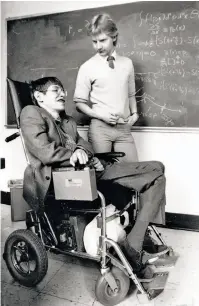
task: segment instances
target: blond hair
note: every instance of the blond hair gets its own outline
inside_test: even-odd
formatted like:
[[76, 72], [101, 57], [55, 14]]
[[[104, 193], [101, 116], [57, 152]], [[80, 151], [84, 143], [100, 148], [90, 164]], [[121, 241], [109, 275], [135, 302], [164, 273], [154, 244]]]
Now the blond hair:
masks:
[[89, 36], [95, 36], [99, 34], [104, 33], [111, 37], [113, 39], [115, 39], [113, 43], [114, 45], [115, 46], [116, 46], [118, 38], [118, 30], [116, 24], [113, 20], [110, 15], [105, 13], [101, 13], [101, 14], [96, 15], [92, 18], [90, 22], [87, 26], [87, 32]]

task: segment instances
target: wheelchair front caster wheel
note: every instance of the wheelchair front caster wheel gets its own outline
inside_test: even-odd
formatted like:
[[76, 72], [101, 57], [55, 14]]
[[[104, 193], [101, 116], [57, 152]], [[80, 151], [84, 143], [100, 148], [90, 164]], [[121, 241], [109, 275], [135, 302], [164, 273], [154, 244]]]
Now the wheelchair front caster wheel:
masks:
[[17, 230], [10, 234], [6, 241], [4, 251], [3, 257], [6, 263], [8, 269], [13, 278], [21, 284], [27, 287], [32, 287], [39, 283], [43, 279], [47, 272], [48, 266], [48, 259], [46, 251], [44, 246], [38, 236], [29, 230], [20, 229], [22, 230]]
[[117, 267], [113, 267], [111, 271], [111, 272], [115, 279], [118, 289], [114, 292], [109, 285], [104, 275], [101, 275], [98, 279], [96, 285], [95, 292], [97, 300], [102, 304], [106, 306], [110, 306], [118, 304], [123, 301], [127, 294], [130, 286], [130, 280], [128, 276], [122, 271], [118, 268]]

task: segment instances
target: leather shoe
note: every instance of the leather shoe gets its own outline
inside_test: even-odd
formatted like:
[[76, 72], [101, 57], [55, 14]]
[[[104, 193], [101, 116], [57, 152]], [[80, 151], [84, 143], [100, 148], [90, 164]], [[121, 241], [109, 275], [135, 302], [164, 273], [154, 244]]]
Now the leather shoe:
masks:
[[148, 233], [145, 236], [145, 238], [143, 244], [143, 249], [146, 253], [151, 254], [153, 254], [155, 256], [160, 256], [165, 254], [169, 252], [169, 250], [168, 246], [161, 244], [163, 245], [159, 245], [156, 241], [157, 240], [153, 239]]
[[129, 245], [128, 241], [126, 239], [122, 244], [122, 248], [127, 260], [129, 260], [128, 261], [132, 268], [134, 273], [136, 274], [138, 278], [143, 279], [152, 280], [153, 278], [154, 273], [152, 268], [151, 267], [146, 265], [147, 264], [143, 264], [142, 259], [143, 252], [142, 251], [138, 251]]

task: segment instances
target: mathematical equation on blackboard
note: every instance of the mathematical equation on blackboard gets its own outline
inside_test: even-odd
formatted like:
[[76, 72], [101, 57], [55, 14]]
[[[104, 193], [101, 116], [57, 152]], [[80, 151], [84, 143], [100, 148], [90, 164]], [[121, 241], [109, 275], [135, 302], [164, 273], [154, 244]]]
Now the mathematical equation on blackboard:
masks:
[[[162, 12], [160, 3], [154, 3], [153, 9], [159, 7], [150, 13], [151, 4], [144, 4], [134, 3], [121, 5], [124, 9], [120, 17], [117, 11], [117, 6], [108, 7], [103, 10], [109, 12], [116, 21], [119, 32], [119, 37], [116, 51], [121, 55], [131, 58], [135, 69], [136, 97], [142, 124], [146, 120], [146, 125], [155, 126], [193, 126], [199, 126], [199, 79], [199, 11], [196, 5], [185, 7], [182, 1], [180, 8], [167, 4], [172, 7], [171, 11]], [[13, 22], [9, 35], [8, 46], [8, 65], [12, 78], [23, 81], [51, 75], [59, 77], [62, 81], [72, 102], [77, 72], [81, 64], [94, 54], [91, 41], [87, 34], [87, 27], [90, 19], [94, 14], [89, 10], [84, 14], [69, 12], [60, 14], [41, 16], [34, 20], [29, 19], [21, 21], [17, 20]], [[134, 12], [135, 5], [145, 8]], [[22, 45], [26, 40], [26, 48]], [[116, 20], [113, 14], [117, 15]]]

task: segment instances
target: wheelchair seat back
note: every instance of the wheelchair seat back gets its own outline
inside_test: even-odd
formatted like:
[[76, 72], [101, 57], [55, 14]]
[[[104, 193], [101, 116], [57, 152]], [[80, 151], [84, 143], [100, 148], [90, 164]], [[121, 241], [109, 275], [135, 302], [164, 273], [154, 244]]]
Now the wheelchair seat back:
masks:
[[20, 126], [20, 119], [19, 121], [20, 114], [23, 108], [28, 105], [34, 105], [32, 98], [31, 99], [30, 87], [28, 83], [21, 82], [12, 80], [13, 79], [7, 78], [7, 82], [10, 95], [13, 105], [16, 117], [17, 125], [18, 129]]

